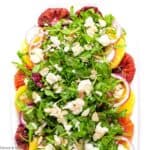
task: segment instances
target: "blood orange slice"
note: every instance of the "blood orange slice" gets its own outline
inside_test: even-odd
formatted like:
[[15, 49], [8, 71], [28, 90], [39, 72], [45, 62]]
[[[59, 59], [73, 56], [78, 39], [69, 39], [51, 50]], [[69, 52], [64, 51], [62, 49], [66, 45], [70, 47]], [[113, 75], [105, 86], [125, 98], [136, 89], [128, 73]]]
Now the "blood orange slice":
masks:
[[63, 8], [49, 8], [46, 10], [39, 16], [38, 23], [39, 26], [42, 27], [46, 25], [52, 25], [56, 23], [58, 21], [63, 18], [65, 18], [69, 16], [69, 11], [67, 9]]
[[113, 70], [113, 72], [118, 74], [125, 78], [129, 83], [133, 80], [135, 73], [136, 69], [135, 68], [134, 60], [133, 60], [132, 56], [127, 53], [125, 53], [125, 55], [122, 60], [118, 67], [117, 68]]
[[92, 9], [96, 12], [94, 13], [99, 13], [102, 17], [102, 14], [97, 7], [91, 6], [87, 6], [83, 7], [75, 13], [78, 15], [80, 15], [80, 13], [86, 11], [90, 9]]

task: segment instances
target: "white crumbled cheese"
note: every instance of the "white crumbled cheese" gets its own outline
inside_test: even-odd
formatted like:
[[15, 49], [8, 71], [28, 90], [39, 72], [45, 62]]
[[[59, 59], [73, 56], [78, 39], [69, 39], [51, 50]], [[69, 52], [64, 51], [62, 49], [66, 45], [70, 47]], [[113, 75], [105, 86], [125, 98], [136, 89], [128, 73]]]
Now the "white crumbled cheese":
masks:
[[98, 150], [100, 149], [96, 147], [95, 148], [93, 144], [89, 143], [85, 143], [84, 148], [84, 150]]
[[102, 96], [102, 92], [100, 91], [95, 91], [95, 92], [98, 96]]
[[92, 70], [91, 73], [90, 78], [93, 80], [95, 80], [97, 76], [97, 71], [96, 70]]
[[56, 117], [58, 122], [64, 124], [66, 123], [66, 121], [64, 117], [64, 116], [68, 114], [69, 113], [65, 110], [63, 110], [60, 108], [55, 104], [54, 105], [52, 108], [46, 108], [43, 110], [51, 116]]
[[71, 131], [72, 125], [68, 124], [65, 122], [63, 125], [65, 129], [67, 132], [68, 133], [69, 133], [70, 129]]
[[55, 85], [54, 83], [53, 89], [56, 91], [54, 92], [58, 94], [61, 93], [63, 89], [62, 88], [61, 86], [56, 83]]
[[113, 94], [114, 98], [118, 99], [122, 97], [124, 92], [124, 88], [122, 84], [118, 84], [115, 88], [115, 90]]
[[42, 76], [46, 76], [48, 74], [49, 70], [49, 68], [47, 67], [45, 68], [44, 68], [39, 72], [41, 75]]
[[72, 101], [67, 103], [64, 107], [64, 109], [70, 109], [68, 110], [72, 111], [73, 114], [77, 115], [82, 112], [84, 104], [84, 100], [80, 98], [78, 98]]
[[74, 43], [72, 47], [72, 51], [74, 56], [78, 56], [79, 54], [83, 52], [84, 48], [83, 50], [83, 46], [82, 48], [79, 42], [75, 42], [77, 43]]
[[78, 86], [78, 91], [80, 92], [84, 92], [88, 95], [90, 95], [91, 92], [93, 88], [92, 85], [91, 81], [88, 79], [86, 80], [84, 80], [80, 81], [79, 85]]
[[95, 36], [94, 35], [98, 30], [96, 26], [92, 26], [90, 27], [86, 30], [87, 34], [91, 37]]
[[58, 145], [60, 145], [62, 142], [62, 137], [60, 137], [56, 135], [54, 135], [55, 144]]
[[30, 58], [33, 63], [37, 63], [41, 62], [44, 58], [43, 50], [40, 48], [33, 48], [30, 52], [29, 54]]
[[56, 135], [54, 135], [55, 145], [61, 145], [61, 144], [65, 146], [66, 144], [67, 146], [68, 140], [67, 139], [63, 139], [63, 138]]
[[126, 147], [121, 144], [118, 145], [118, 150], [128, 150]]
[[107, 45], [111, 44], [111, 40], [109, 38], [107, 34], [105, 34], [103, 35], [96, 40], [103, 46], [109, 46]]
[[85, 50], [91, 50], [92, 48], [92, 46], [88, 44], [87, 44], [85, 45], [84, 46]]
[[79, 131], [80, 129], [80, 122], [78, 121], [76, 121], [75, 125], [75, 129], [76, 127]]
[[46, 77], [46, 81], [50, 84], [52, 85], [53, 84], [61, 80], [61, 77], [58, 75], [56, 75], [52, 73], [48, 73]]
[[68, 52], [70, 48], [69, 46], [65, 46], [64, 48], [64, 52]]
[[93, 37], [96, 31], [97, 32], [98, 31], [97, 27], [96, 27], [92, 17], [88, 17], [85, 21], [85, 22], [84, 26], [87, 27], [87, 31], [86, 29], [87, 34], [91, 37]]
[[78, 143], [71, 145], [70, 144], [68, 150], [80, 150], [77, 144]]
[[115, 55], [115, 49], [113, 47], [110, 51], [110, 52], [106, 57], [106, 59], [109, 61], [107, 62], [111, 62], [113, 59]]
[[82, 112], [81, 116], [85, 117], [88, 116], [88, 115], [90, 111], [90, 109], [88, 108]]
[[55, 67], [57, 71], [61, 72], [62, 71], [62, 67], [61, 67], [57, 64], [55, 64], [54, 67]]
[[41, 96], [36, 92], [32, 92], [32, 98], [35, 104], [36, 103], [37, 103], [41, 101]]
[[95, 24], [92, 17], [88, 17], [85, 21], [84, 27], [85, 26], [86, 27], [90, 27], [95, 25]]
[[45, 150], [56, 150], [52, 144], [48, 144], [44, 149]]
[[51, 36], [50, 39], [55, 46], [58, 47], [59, 47], [60, 43], [60, 42], [57, 36]]
[[36, 135], [42, 134], [41, 133], [43, 129], [46, 125], [46, 123], [43, 123], [35, 132]]
[[99, 117], [97, 112], [94, 112], [91, 119], [92, 119], [92, 121], [98, 122], [99, 121]]
[[96, 126], [95, 132], [93, 136], [93, 140], [96, 141], [100, 139], [108, 132], [108, 128], [104, 127], [101, 126], [101, 123], [98, 123]]
[[43, 137], [41, 135], [38, 139], [38, 140], [37, 144], [40, 145], [43, 140]]
[[100, 27], [105, 27], [106, 25], [106, 21], [102, 19], [99, 19], [99, 23]]

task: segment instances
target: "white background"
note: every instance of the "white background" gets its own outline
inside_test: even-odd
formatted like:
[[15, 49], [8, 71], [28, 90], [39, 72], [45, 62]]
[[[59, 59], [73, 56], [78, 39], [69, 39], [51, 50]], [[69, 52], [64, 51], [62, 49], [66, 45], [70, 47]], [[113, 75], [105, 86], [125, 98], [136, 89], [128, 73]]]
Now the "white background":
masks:
[[24, 37], [27, 30], [31, 27], [36, 24], [37, 17], [39, 16], [40, 12], [46, 8], [56, 6], [64, 7], [73, 5], [77, 7], [88, 5], [95, 5], [99, 6], [100, 10], [105, 13], [112, 13], [126, 30], [128, 34], [127, 41], [128, 39], [128, 51], [130, 51], [136, 60], [137, 73], [136, 78], [137, 78], [136, 85], [138, 90], [137, 99], [138, 103], [140, 107], [140, 116], [136, 111], [136, 116], [138, 116], [140, 131], [139, 137], [139, 141], [141, 146], [140, 150], [149, 150], [150, 128], [150, 85], [150, 73], [150, 14], [150, 10], [148, 0], [91, 0], [71, 0], [19, 0], [1, 0], [0, 3], [0, 146], [13, 146], [13, 134], [12, 136], [13, 128], [13, 123], [12, 123], [14, 119], [12, 113], [14, 113], [13, 106], [14, 89], [13, 84], [13, 80], [14, 68], [11, 63], [16, 57], [16, 53], [19, 48], [20, 44]]

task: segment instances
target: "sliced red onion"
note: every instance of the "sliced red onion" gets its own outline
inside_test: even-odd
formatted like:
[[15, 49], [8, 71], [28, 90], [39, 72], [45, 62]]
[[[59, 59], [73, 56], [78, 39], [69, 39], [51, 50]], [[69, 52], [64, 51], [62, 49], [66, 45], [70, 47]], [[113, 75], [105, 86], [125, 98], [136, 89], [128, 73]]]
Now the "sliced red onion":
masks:
[[127, 143], [127, 144], [129, 148], [128, 150], [134, 150], [133, 147], [133, 145], [131, 143], [126, 137], [122, 136], [118, 136], [116, 139], [119, 141], [123, 141], [123, 142]]
[[23, 117], [23, 113], [21, 111], [19, 114], [19, 124], [24, 125], [26, 125], [26, 123]]
[[26, 39], [27, 43], [31, 46], [36, 46], [41, 45], [41, 42], [43, 41], [38, 41], [37, 43], [33, 43], [33, 42], [36, 36], [37, 37], [38, 37], [42, 39], [43, 38], [45, 33], [44, 32], [42, 28], [35, 26], [30, 29], [29, 30], [26, 35]]
[[113, 73], [112, 75], [113, 77], [118, 79], [122, 81], [123, 82], [126, 89], [126, 94], [124, 98], [119, 102], [114, 104], [114, 107], [118, 107], [122, 105], [128, 100], [130, 93], [130, 87], [127, 81], [125, 81], [127, 80], [122, 77], [118, 75]]

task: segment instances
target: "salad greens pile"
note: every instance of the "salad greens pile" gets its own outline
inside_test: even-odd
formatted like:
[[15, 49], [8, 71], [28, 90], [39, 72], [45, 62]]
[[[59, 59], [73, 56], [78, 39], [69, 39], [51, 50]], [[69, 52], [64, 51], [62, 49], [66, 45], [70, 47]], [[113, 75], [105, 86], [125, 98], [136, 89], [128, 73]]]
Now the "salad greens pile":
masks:
[[78, 149], [93, 150], [117, 150], [118, 146], [116, 141], [118, 136], [123, 135], [123, 130], [118, 121], [118, 118], [125, 115], [125, 112], [118, 112], [116, 108], [113, 107], [115, 100], [113, 92], [120, 81], [111, 75], [112, 71], [108, 60], [107, 59], [106, 51], [105, 47], [108, 43], [102, 41], [101, 36], [105, 33], [113, 40], [117, 38], [117, 33], [116, 29], [112, 24], [115, 18], [111, 15], [107, 15], [103, 17], [97, 13], [96, 14], [92, 8], [84, 12], [79, 15], [75, 14], [72, 6], [69, 19], [62, 19], [52, 26], [46, 26], [42, 28], [44, 33], [45, 33], [44, 38], [40, 47], [42, 50], [42, 55], [39, 53], [41, 60], [33, 65], [35, 66], [31, 70], [26, 68], [26, 65], [22, 57], [28, 53], [19, 50], [18, 55], [22, 62], [20, 63], [16, 63], [17, 67], [26, 75], [25, 82], [27, 87], [21, 97], [25, 96], [32, 101], [30, 105], [25, 103], [18, 98], [16, 101], [17, 106], [23, 114], [24, 121], [26, 122], [26, 127], [28, 131], [28, 138], [25, 138], [26, 142], [31, 143], [35, 138], [40, 139], [38, 145], [37, 149], [44, 149], [46, 146], [48, 150], [74, 150]]

